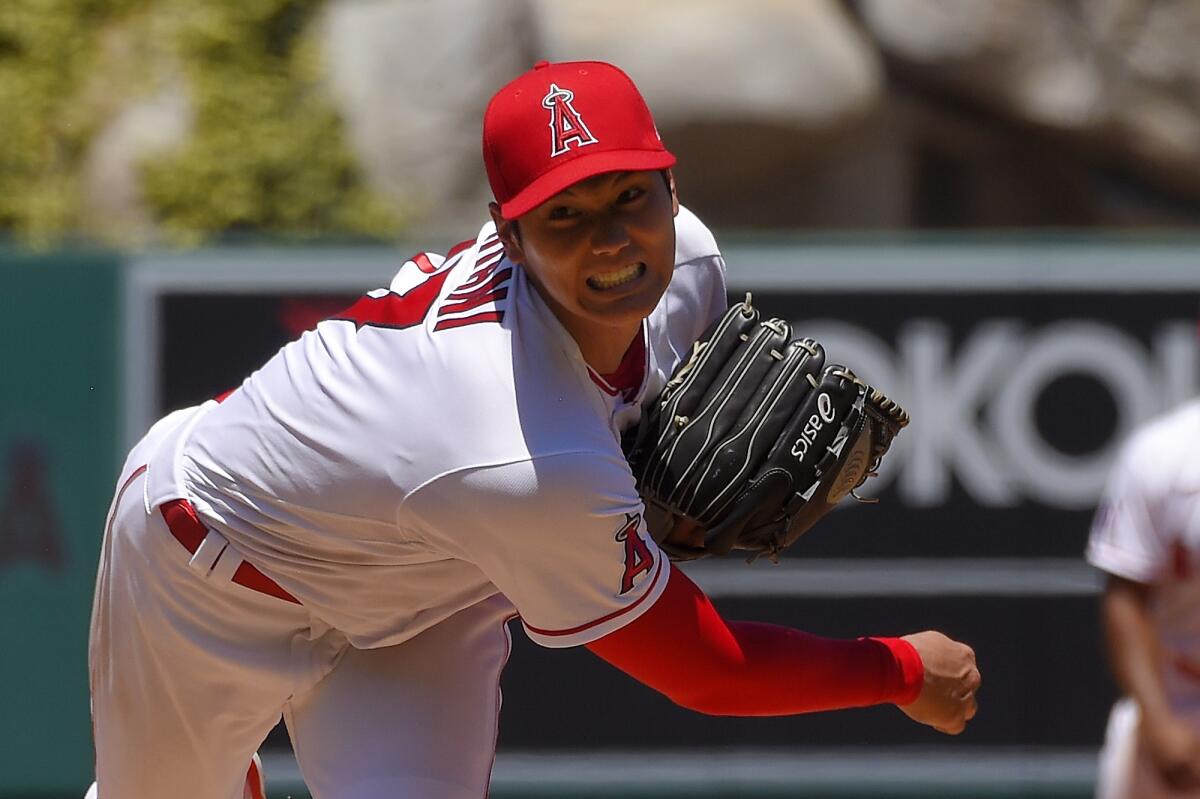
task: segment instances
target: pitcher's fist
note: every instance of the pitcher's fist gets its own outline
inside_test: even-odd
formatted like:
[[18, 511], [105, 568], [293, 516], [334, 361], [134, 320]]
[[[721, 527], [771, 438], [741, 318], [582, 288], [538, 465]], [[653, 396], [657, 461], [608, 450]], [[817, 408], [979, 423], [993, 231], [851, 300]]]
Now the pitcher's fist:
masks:
[[926, 631], [902, 637], [916, 649], [924, 666], [924, 680], [922, 689], [916, 701], [900, 708], [904, 713], [914, 720], [947, 734], [956, 735], [964, 730], [967, 722], [976, 715], [976, 693], [981, 683], [981, 676], [976, 663], [974, 651], [968, 646], [935, 631]]

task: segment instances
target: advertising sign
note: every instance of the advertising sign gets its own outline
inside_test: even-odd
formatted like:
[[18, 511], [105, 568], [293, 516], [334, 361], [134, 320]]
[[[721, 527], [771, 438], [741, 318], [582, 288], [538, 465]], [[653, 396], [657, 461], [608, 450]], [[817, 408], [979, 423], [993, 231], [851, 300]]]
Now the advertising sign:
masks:
[[[765, 618], [827, 634], [898, 633], [936, 626], [973, 643], [988, 674], [984, 710], [972, 728], [972, 740], [981, 745], [1096, 746], [1113, 689], [1103, 664], [1095, 606], [1101, 578], [1081, 560], [1088, 526], [1116, 449], [1132, 428], [1200, 391], [1200, 249], [1194, 242], [1127, 239], [869, 242], [848, 239], [732, 243], [725, 247], [731, 299], [752, 291], [755, 305], [823, 343], [831, 361], [845, 363], [898, 400], [914, 418], [865, 496], [879, 504], [848, 502], [798, 542], [778, 566], [729, 559], [688, 568], [732, 617]], [[127, 408], [128, 429], [143, 427], [162, 410], [205, 399], [234, 385], [280, 346], [368, 289], [386, 284], [399, 259], [383, 252], [274, 256], [225, 250], [191, 259], [148, 259], [139, 264], [129, 300], [147, 343], [131, 352], [127, 385], [154, 389]], [[505, 689], [528, 701], [506, 701], [501, 744], [529, 750], [672, 744], [693, 748], [734, 743], [751, 748], [794, 739], [834, 745], [931, 743], [896, 714], [877, 709], [869, 723], [856, 713], [754, 722], [702, 719], [663, 706], [631, 728], [623, 714], [645, 693], [583, 653], [538, 653], [518, 635]], [[552, 700], [583, 708], [547, 719], [540, 703], [560, 684], [567, 694]]]

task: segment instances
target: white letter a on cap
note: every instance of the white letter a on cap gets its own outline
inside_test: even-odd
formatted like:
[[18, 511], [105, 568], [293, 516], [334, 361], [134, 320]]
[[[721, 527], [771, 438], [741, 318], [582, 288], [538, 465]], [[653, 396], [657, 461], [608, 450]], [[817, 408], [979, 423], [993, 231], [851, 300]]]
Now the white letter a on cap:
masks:
[[542, 101], [542, 105], [550, 111], [549, 127], [551, 131], [552, 146], [551, 157], [566, 153], [573, 141], [577, 147], [597, 143], [597, 139], [590, 132], [579, 113], [573, 106], [573, 92], [567, 89], [563, 89], [552, 83], [547, 94]]

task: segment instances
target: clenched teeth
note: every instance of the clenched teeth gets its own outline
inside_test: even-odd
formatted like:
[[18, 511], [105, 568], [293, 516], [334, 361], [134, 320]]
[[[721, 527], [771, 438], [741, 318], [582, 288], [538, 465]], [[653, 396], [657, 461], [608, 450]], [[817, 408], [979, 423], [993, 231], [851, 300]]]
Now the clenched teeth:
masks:
[[625, 284], [639, 277], [646, 270], [643, 263], [635, 263], [616, 271], [590, 276], [587, 281], [592, 288], [599, 289], [610, 289]]

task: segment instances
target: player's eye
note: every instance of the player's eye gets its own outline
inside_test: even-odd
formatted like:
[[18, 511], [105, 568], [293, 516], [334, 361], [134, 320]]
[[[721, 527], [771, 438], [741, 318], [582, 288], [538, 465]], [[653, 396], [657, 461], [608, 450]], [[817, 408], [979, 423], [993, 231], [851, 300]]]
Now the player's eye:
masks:
[[646, 190], [640, 186], [636, 186], [625, 189], [618, 197], [618, 202], [623, 204], [632, 202], [640, 198], [646, 194]]
[[564, 220], [573, 218], [580, 213], [575, 209], [567, 206], [555, 206], [548, 213], [547, 218], [552, 221]]

